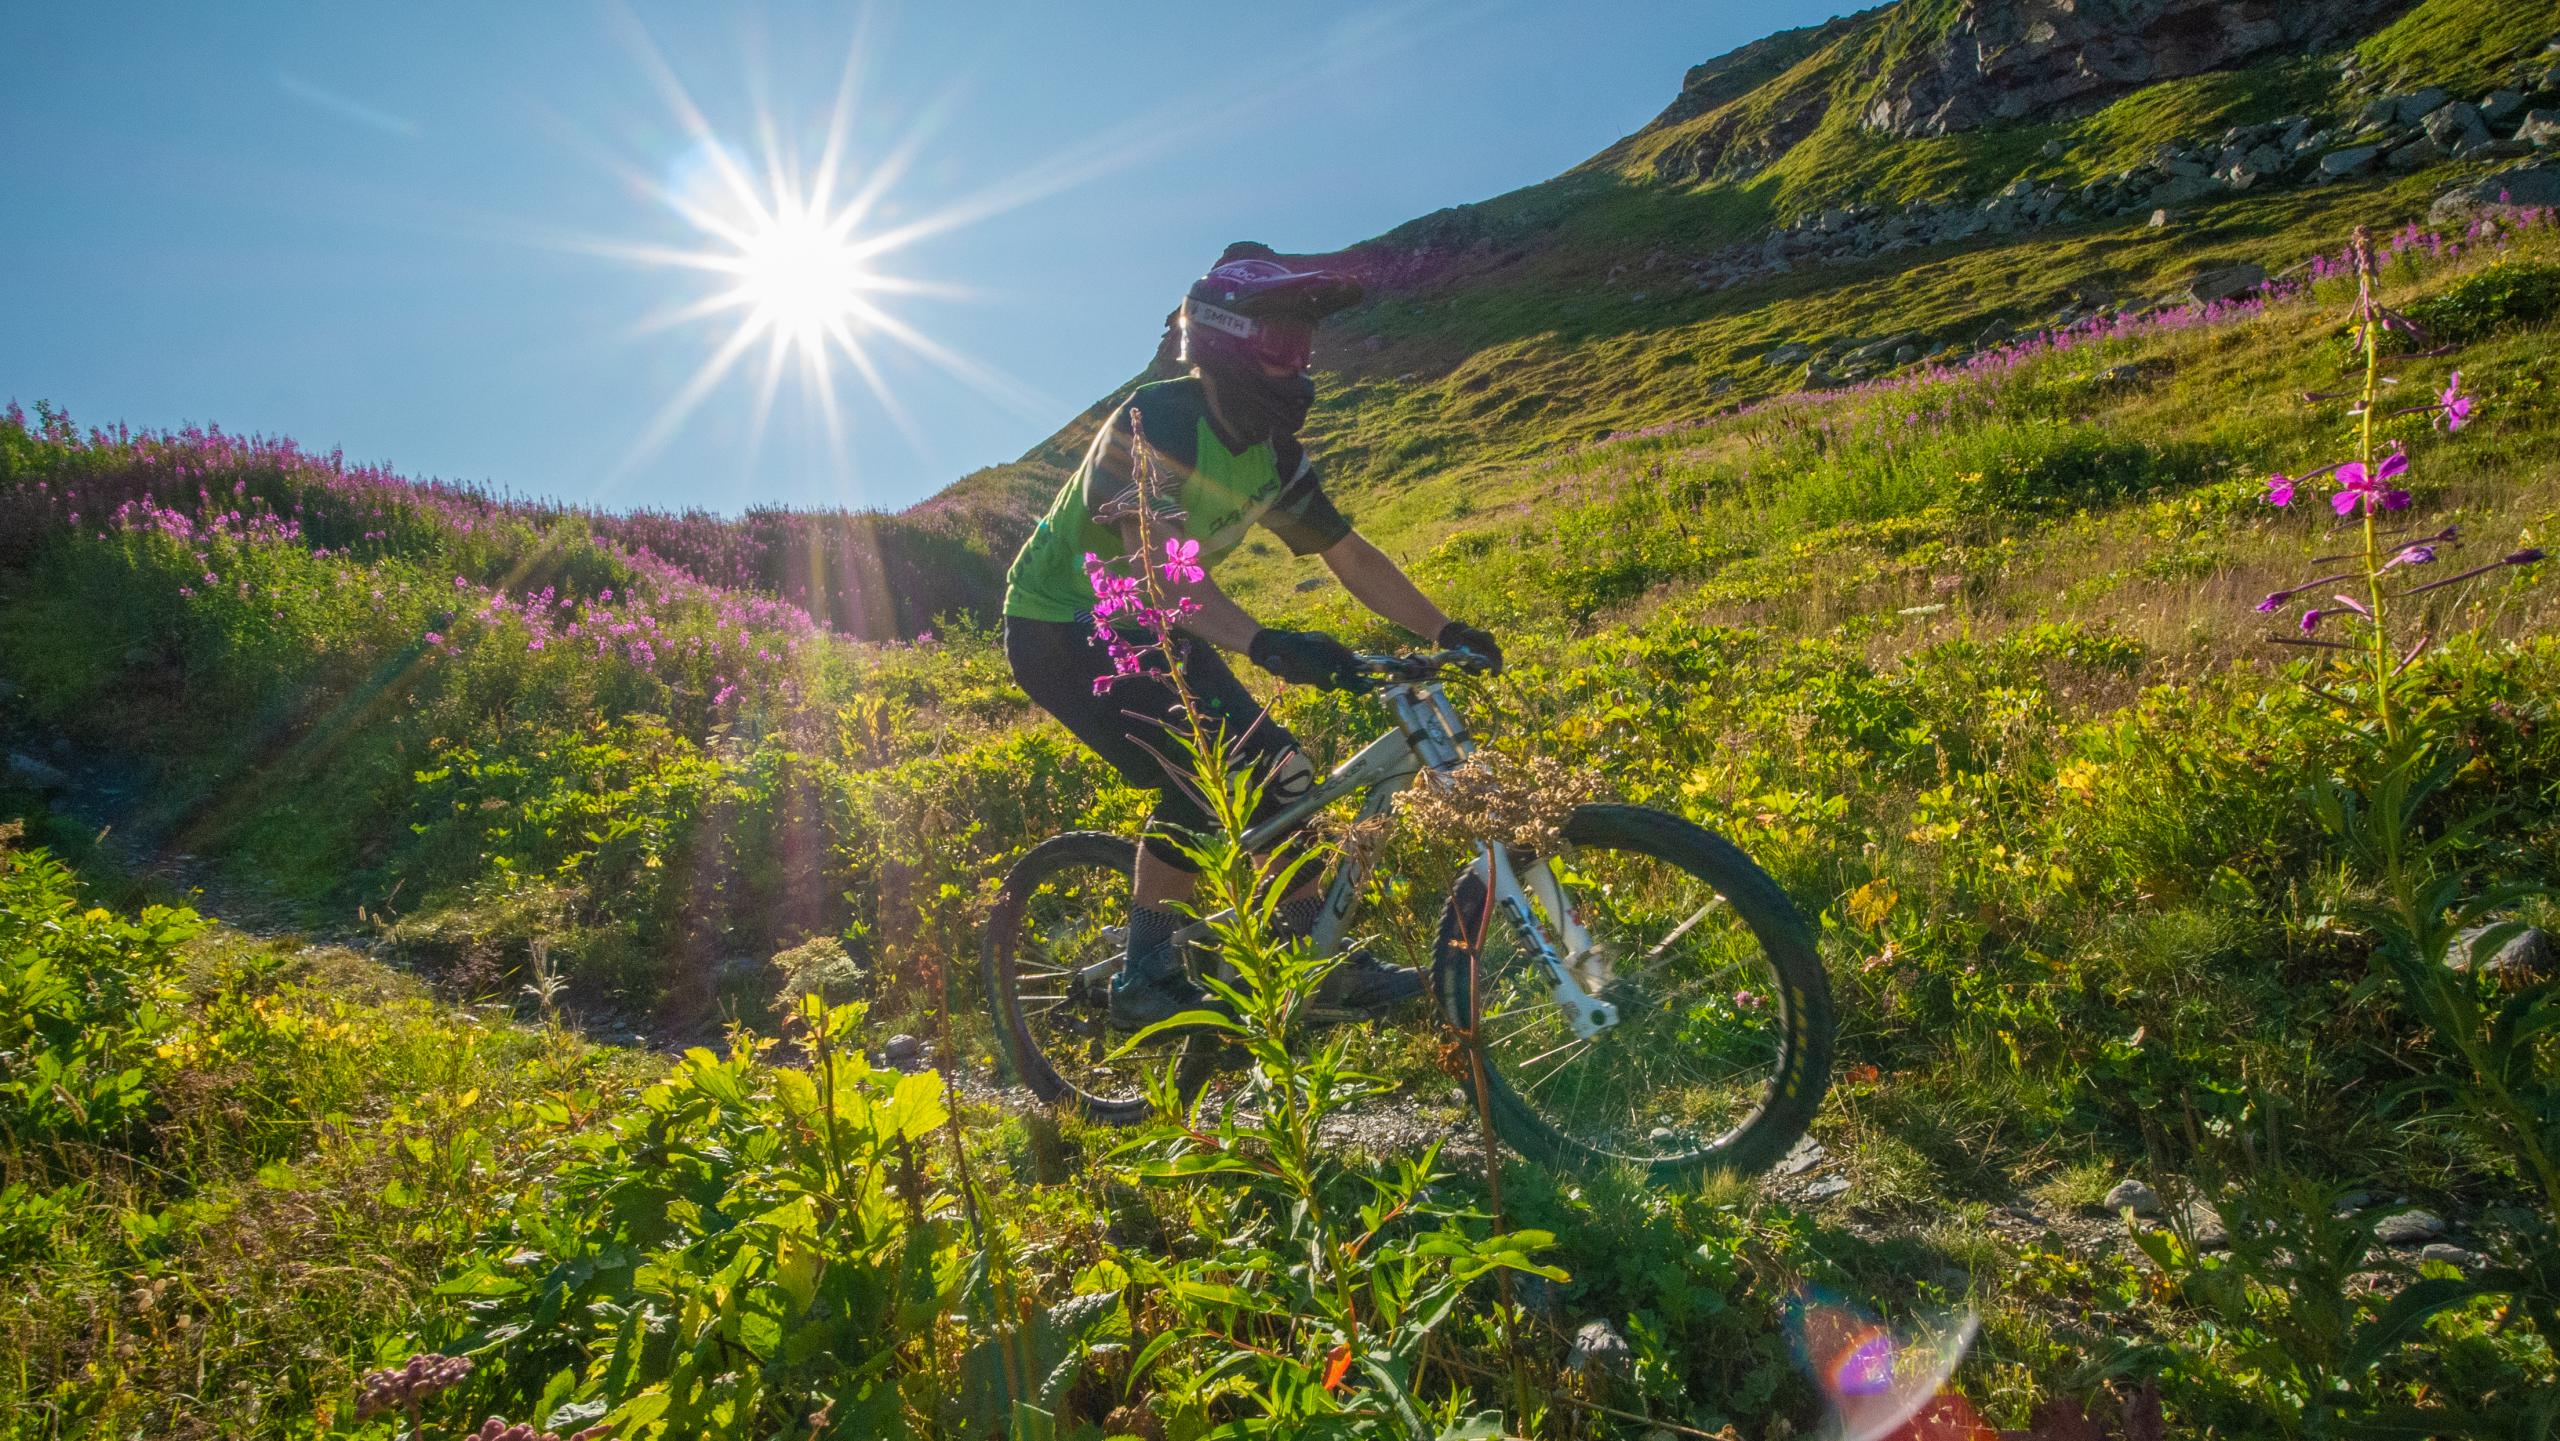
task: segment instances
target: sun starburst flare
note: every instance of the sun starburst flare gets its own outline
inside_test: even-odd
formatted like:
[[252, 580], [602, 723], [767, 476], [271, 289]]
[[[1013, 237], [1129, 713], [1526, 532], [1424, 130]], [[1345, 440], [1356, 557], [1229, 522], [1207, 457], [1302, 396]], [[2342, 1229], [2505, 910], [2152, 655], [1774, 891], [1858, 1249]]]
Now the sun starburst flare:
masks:
[[[907, 131], [857, 157], [852, 137], [872, 7], [861, 8], [815, 163], [806, 166], [756, 84], [751, 145], [726, 138], [714, 127], [638, 17], [617, 5], [605, 12], [675, 118], [687, 148], [664, 173], [632, 163], [567, 125], [566, 136], [693, 229], [693, 237], [671, 245], [543, 233], [537, 242], [712, 278], [709, 287], [636, 321], [632, 334], [699, 326], [716, 338], [706, 358], [657, 410], [606, 478], [608, 488], [649, 461], [740, 366], [762, 352], [744, 468], [752, 469], [785, 374], [795, 372], [824, 424], [841, 473], [852, 473], [839, 383], [848, 369], [920, 457], [936, 461], [923, 432], [892, 390], [881, 360], [892, 353], [917, 359], [1027, 420], [1048, 421], [1067, 408], [995, 367], [944, 346], [895, 311], [891, 297], [977, 298], [974, 291], [893, 274], [882, 263], [902, 250], [1086, 185], [1186, 144], [1201, 133], [1195, 118], [1213, 112], [1237, 119], [1284, 104], [1317, 82], [1341, 79], [1341, 58], [1328, 52], [1269, 64], [1255, 84], [1239, 86], [1230, 79], [1172, 96], [1104, 131], [1072, 142], [925, 213], [884, 216], [882, 202], [913, 166], [932, 131], [950, 119], [964, 87], [958, 81], [919, 111]], [[1435, 28], [1464, 20], [1462, 5], [1360, 49], [1363, 62], [1379, 65]], [[1433, 0], [1417, 0], [1409, 19], [1420, 21]]]
[[864, 224], [915, 157], [920, 135], [892, 144], [854, 183], [851, 139], [862, 48], [859, 35], [847, 60], [815, 165], [803, 166], [767, 111], [756, 115], [752, 150], [719, 136], [648, 35], [632, 22], [624, 32], [691, 143], [664, 178], [617, 160], [614, 169], [692, 228], [696, 239], [683, 245], [586, 242], [582, 248], [630, 262], [711, 276], [711, 288], [639, 320], [634, 334], [708, 324], [719, 338], [701, 364], [660, 408], [614, 471], [625, 476], [653, 456], [743, 362], [762, 352], [749, 435], [749, 464], [761, 444], [784, 376], [794, 372], [822, 418], [841, 469], [849, 471], [847, 420], [838, 392], [848, 370], [920, 455], [928, 454], [923, 435], [891, 389], [880, 362], [884, 348], [915, 356], [1008, 408], [1037, 419], [1055, 409], [1054, 403], [996, 369], [951, 350], [883, 306], [890, 296], [967, 297], [965, 290], [886, 273], [881, 258], [925, 235], [976, 218], [972, 201], [941, 217], [873, 233]]

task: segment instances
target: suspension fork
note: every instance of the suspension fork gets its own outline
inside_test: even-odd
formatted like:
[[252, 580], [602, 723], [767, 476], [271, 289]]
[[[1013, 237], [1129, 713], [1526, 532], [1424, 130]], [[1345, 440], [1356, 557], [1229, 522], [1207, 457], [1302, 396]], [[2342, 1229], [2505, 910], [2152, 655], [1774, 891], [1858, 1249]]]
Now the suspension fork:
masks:
[[[1577, 971], [1598, 953], [1576, 907], [1570, 903], [1550, 862], [1543, 857], [1524, 869], [1515, 865], [1506, 847], [1494, 842], [1479, 842], [1475, 869], [1486, 881], [1494, 904], [1547, 977], [1554, 1001], [1569, 1019], [1577, 1038], [1587, 1038], [1618, 1023], [1617, 1007], [1590, 994]], [[1436, 770], [1452, 766], [1474, 749], [1473, 738], [1437, 684], [1399, 689], [1389, 699], [1424, 765]], [[1567, 949], [1561, 956], [1539, 923], [1531, 904], [1532, 894], [1554, 920]]]
[[[1497, 843], [1479, 843], [1477, 870], [1487, 877], [1494, 905], [1539, 965], [1550, 986], [1553, 1002], [1563, 1011], [1577, 1038], [1586, 1039], [1618, 1023], [1617, 1006], [1593, 995], [1583, 984], [1581, 970], [1598, 952], [1574, 905], [1570, 903], [1550, 862], [1542, 857], [1526, 868], [1516, 867], [1507, 848]], [[1531, 905], [1532, 896], [1554, 921], [1567, 950], [1560, 955]]]

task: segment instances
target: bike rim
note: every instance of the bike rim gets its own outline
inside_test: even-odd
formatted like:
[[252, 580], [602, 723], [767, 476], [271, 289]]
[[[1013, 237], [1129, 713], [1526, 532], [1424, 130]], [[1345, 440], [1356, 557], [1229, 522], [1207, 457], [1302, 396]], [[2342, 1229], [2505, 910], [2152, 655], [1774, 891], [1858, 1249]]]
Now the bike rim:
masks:
[[1045, 876], [1023, 900], [1012, 952], [1010, 1005], [1021, 1034], [1062, 1082], [1092, 1101], [1111, 1107], [1144, 1103], [1148, 1083], [1180, 1058], [1184, 1043], [1180, 1035], [1160, 1035], [1121, 1055], [1129, 1034], [1112, 1026], [1108, 1018], [1109, 979], [1094, 968], [1123, 956], [1131, 885], [1127, 868], [1092, 862], [1061, 867]]
[[[1506, 920], [1488, 918], [1477, 963], [1473, 1020], [1487, 1062], [1516, 1101], [1550, 1129], [1589, 1150], [1638, 1164], [1685, 1161], [1717, 1151], [1761, 1109], [1783, 1069], [1791, 1001], [1757, 936], [1710, 883], [1670, 861], [1633, 849], [1568, 845], [1553, 861], [1568, 905], [1576, 908], [1595, 945], [1573, 967], [1585, 990], [1617, 1007], [1618, 1023], [1589, 1036], [1577, 1036], [1544, 971]], [[1532, 913], [1558, 954], [1565, 954], [1562, 927], [1532, 892]]]

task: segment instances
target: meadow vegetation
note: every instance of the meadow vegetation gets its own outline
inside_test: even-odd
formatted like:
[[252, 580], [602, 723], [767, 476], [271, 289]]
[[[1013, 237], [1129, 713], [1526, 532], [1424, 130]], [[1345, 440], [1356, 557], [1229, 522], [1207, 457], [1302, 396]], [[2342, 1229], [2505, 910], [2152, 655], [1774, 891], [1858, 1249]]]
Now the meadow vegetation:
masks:
[[[2485, 561], [2548, 543], [2560, 501], [2560, 239], [2543, 213], [2390, 236], [2378, 272], [2388, 303], [2428, 326], [2377, 341], [2410, 406], [2340, 410], [2364, 381], [2351, 274], [2330, 265], [2247, 302], [2028, 337], [1965, 365], [1689, 417], [1630, 400], [1628, 431], [1522, 440], [1442, 523], [1388, 525], [1447, 608], [1501, 632], [1515, 665], [1467, 699], [1497, 747], [1557, 762], [1730, 835], [1819, 919], [1845, 1033], [1818, 1177], [1685, 1190], [1489, 1167], [1430, 1035], [1285, 1033], [1308, 960], [1249, 925], [1229, 941], [1248, 976], [1246, 1104], [1121, 1136], [1047, 1121], [1002, 1091], [973, 980], [979, 909], [1003, 864], [1055, 829], [1133, 829], [1144, 804], [1019, 700], [991, 633], [960, 616], [899, 642], [850, 640], [828, 584], [790, 592], [773, 544], [509, 502], [217, 433], [86, 433], [49, 408], [0, 420], [0, 661], [13, 744], [79, 780], [110, 760], [144, 777], [116, 829], [194, 855], [371, 953], [231, 932], [149, 900], [78, 805], [44, 803], [36, 766], [9, 772], [24, 831], [0, 860], [0, 1422], [21, 1435], [458, 1435], [487, 1418], [635, 1436], [1645, 1435], [1652, 1426], [1775, 1437], [1817, 1419], [1786, 1328], [1789, 1300], [1819, 1289], [1899, 1314], [1972, 1302], [1987, 1331], [1956, 1383], [1998, 1425], [2155, 1404], [2179, 1435], [2547, 1435], [2557, 1401], [2552, 980], [2467, 962], [2524, 926], [2560, 925], [2560, 651], [2550, 584], [2521, 564], [2410, 601], [2431, 646], [2368, 686], [2254, 607], [2360, 539], [2327, 505], [2268, 506], [2268, 474], [2404, 444], [2414, 506]], [[1368, 914], [1394, 959], [1424, 959], [1451, 861], [1416, 837], [1389, 838]], [[1266, 556], [1246, 574], [1265, 613], [1392, 643]], [[1377, 729], [1368, 702], [1291, 691], [1276, 710], [1329, 761]], [[1448, 1145], [1377, 1153], [1327, 1123], [1385, 1103], [1423, 1117]], [[2373, 1242], [2405, 1202], [2446, 1218], [2468, 1261]], [[2269, 204], [2303, 226], [2409, 199], [2377, 187]], [[2168, 1200], [2166, 1220], [2115, 1216], [2100, 1199], [2130, 1175]], [[2457, 434], [2422, 405], [2457, 367], [2475, 410]], [[1962, 287], [1982, 249], [1873, 284]], [[1574, 1364], [1588, 1319], [1616, 1327], [1624, 1357]], [[440, 1362], [360, 1403], [360, 1377], [432, 1353]], [[591, 1040], [637, 1027], [676, 1056]], [[1228, 851], [1212, 867], [1243, 895], [1252, 863]], [[1442, 430], [1490, 422], [1441, 396]]]

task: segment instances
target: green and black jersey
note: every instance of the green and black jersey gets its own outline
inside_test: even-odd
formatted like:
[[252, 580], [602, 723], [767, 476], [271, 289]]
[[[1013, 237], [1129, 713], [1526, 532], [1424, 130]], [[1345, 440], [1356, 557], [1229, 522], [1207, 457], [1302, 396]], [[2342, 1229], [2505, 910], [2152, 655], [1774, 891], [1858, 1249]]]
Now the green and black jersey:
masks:
[[1136, 412], [1173, 494], [1150, 497], [1164, 534], [1198, 541], [1202, 566], [1209, 566], [1234, 548], [1254, 523], [1265, 525], [1299, 556], [1326, 550], [1351, 532], [1351, 525], [1328, 500], [1294, 436], [1258, 443], [1239, 452], [1228, 449], [1210, 422], [1204, 389], [1195, 376], [1142, 385], [1110, 416], [1009, 568], [1004, 614], [1046, 621], [1076, 621], [1088, 615], [1096, 599], [1083, 564], [1086, 553], [1116, 557], [1126, 549], [1118, 521], [1135, 502], [1129, 436], [1131, 411]]

